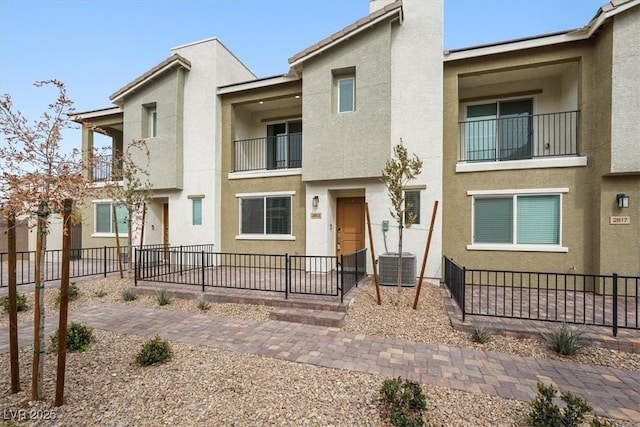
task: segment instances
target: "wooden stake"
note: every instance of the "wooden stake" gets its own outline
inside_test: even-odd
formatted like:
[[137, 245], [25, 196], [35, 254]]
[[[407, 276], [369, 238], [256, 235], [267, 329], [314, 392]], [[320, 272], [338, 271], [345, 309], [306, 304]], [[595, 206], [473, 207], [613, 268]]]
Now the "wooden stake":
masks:
[[368, 203], [365, 203], [365, 209], [367, 221], [368, 230], [369, 234], [370, 245], [372, 262], [374, 275], [374, 281], [376, 289], [377, 303], [379, 305], [381, 305], [381, 300], [378, 275], [377, 266], [375, 259], [375, 254], [372, 233], [371, 224], [368, 206]]
[[417, 307], [418, 302], [422, 284], [424, 272], [426, 267], [426, 263], [430, 247], [431, 240], [433, 232], [436, 215], [439, 201], [438, 203], [437, 199], [434, 203], [433, 211], [431, 220], [427, 242], [422, 264], [418, 286], [416, 292], [413, 308], [415, 310]]
[[120, 243], [119, 239], [119, 235], [117, 222], [116, 209], [115, 205], [112, 205], [112, 211], [114, 227], [115, 234], [116, 240], [117, 254], [120, 276], [122, 280], [124, 277], [122, 259], [122, 255]]
[[16, 258], [16, 224], [15, 217], [12, 213], [7, 219], [8, 245], [8, 276], [9, 316], [10, 329], [9, 333], [11, 382], [11, 389], [12, 393], [18, 393], [20, 390], [19, 367], [18, 344], [17, 302]]
[[60, 300], [60, 305], [58, 335], [58, 349], [57, 372], [56, 387], [55, 406], [59, 407], [63, 405], [66, 362], [67, 325], [68, 315], [68, 303], [70, 272], [71, 238], [71, 232], [72, 228], [70, 222], [72, 206], [72, 202], [69, 198], [64, 201], [63, 220], [62, 262], [61, 269]]
[[36, 251], [35, 280], [34, 306], [34, 336], [32, 370], [32, 400], [41, 400], [44, 396], [44, 392], [42, 378], [43, 372], [44, 350], [41, 345], [44, 340], [44, 321], [43, 317], [44, 301], [44, 276], [42, 267], [44, 260], [44, 249], [46, 246], [46, 218], [44, 212], [46, 204], [41, 202], [37, 220]]

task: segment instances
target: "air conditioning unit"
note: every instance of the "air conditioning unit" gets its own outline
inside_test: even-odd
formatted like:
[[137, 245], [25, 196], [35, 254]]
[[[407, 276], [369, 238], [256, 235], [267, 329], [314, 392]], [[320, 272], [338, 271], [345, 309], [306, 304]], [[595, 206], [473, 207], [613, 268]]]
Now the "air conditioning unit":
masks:
[[[398, 273], [398, 253], [385, 253], [380, 255], [378, 259], [379, 281], [381, 285], [397, 285]], [[416, 282], [416, 258], [415, 254], [403, 252], [402, 257], [402, 267], [401, 282], [402, 286], [415, 286]]]

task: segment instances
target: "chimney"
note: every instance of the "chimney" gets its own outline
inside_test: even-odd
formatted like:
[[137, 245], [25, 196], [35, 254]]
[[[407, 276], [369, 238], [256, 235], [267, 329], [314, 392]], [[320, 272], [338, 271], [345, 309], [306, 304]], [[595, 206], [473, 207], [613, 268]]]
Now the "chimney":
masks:
[[369, 0], [370, 4], [370, 7], [369, 14], [371, 14], [378, 10], [383, 8], [388, 5], [393, 3], [396, 0]]

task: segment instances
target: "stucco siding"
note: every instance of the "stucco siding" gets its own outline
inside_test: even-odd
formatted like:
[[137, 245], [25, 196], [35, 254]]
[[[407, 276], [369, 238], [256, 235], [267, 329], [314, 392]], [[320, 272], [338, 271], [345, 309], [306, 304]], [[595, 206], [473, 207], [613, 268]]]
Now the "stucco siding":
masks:
[[[391, 105], [390, 100], [390, 23], [383, 22], [304, 64], [303, 93], [303, 114], [306, 119], [304, 125], [303, 177], [304, 181], [357, 178], [378, 176], [389, 154]], [[335, 86], [337, 77], [333, 72], [352, 67], [355, 71], [355, 112], [338, 113]]]
[[[166, 74], [162, 77], [146, 86], [144, 91], [136, 92], [127, 98], [124, 105], [124, 126], [125, 144], [129, 144], [132, 140], [145, 138], [151, 157], [148, 168], [149, 177], [154, 189], [177, 189], [182, 188], [183, 182], [182, 170], [183, 162], [183, 136], [182, 132], [183, 104], [182, 70], [177, 70]], [[147, 137], [145, 128], [145, 106], [154, 104], [157, 110], [157, 117], [158, 128], [156, 137]], [[143, 166], [146, 162], [142, 155], [136, 155], [136, 159]]]
[[640, 86], [637, 81], [640, 71], [640, 7], [635, 7], [615, 17], [613, 28], [612, 61], [612, 70], [611, 149], [612, 155], [611, 172], [640, 172], [640, 108]]

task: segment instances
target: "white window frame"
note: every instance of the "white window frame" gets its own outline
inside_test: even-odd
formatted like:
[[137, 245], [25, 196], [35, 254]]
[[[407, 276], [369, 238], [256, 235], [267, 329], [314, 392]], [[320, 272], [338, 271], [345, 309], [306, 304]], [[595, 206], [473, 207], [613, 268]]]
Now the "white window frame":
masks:
[[[192, 218], [191, 225], [195, 227], [199, 227], [202, 226], [203, 222], [203, 198], [205, 197], [190, 197], [192, 204], [191, 202], [192, 207], [191, 211], [192, 215], [191, 216]], [[196, 206], [199, 206], [199, 211], [200, 223], [196, 224], [195, 221]]]
[[148, 132], [150, 138], [153, 138], [157, 137], [157, 127], [158, 123], [157, 116], [157, 109], [154, 105], [154, 107], [150, 107], [148, 112], [149, 116], [148, 121], [149, 119], [149, 128]]
[[[563, 195], [569, 192], [569, 188], [547, 188], [543, 189], [528, 189], [506, 190], [489, 190], [467, 191], [467, 195], [471, 197], [471, 235], [472, 243], [466, 247], [469, 250], [508, 251], [543, 252], [568, 252], [569, 248], [562, 245], [563, 223]], [[549, 195], [560, 196], [559, 205], [560, 209], [559, 216], [558, 245], [552, 245], [527, 244], [485, 243], [473, 243], [473, 237], [475, 234], [474, 226], [475, 222], [475, 214], [474, 201], [476, 197], [513, 197], [514, 201], [513, 205], [514, 213], [517, 213], [517, 209], [516, 196], [526, 196], [528, 195]], [[517, 236], [517, 222], [514, 214], [513, 228], [513, 241], [516, 242]]]
[[236, 240], [270, 240], [291, 241], [296, 240], [295, 234], [241, 234], [242, 226], [242, 199], [247, 198], [258, 198], [262, 197], [266, 199], [270, 197], [290, 197], [291, 199], [290, 210], [291, 208], [290, 216], [291, 220], [290, 229], [292, 233], [294, 228], [293, 201], [293, 197], [297, 193], [294, 191], [282, 191], [278, 192], [245, 193], [236, 193], [235, 196], [238, 200], [238, 235], [236, 235]]
[[[93, 207], [93, 232], [90, 237], [116, 237], [116, 234], [113, 230], [113, 207], [114, 201], [110, 199], [102, 200], [96, 200], [92, 201]], [[97, 205], [106, 205], [106, 204], [110, 205], [110, 223], [112, 231], [107, 233], [103, 232], [97, 232]], [[128, 232], [122, 232], [118, 231], [118, 237], [128, 237]]]
[[[353, 75], [337, 78], [336, 82], [337, 88], [337, 113], [350, 113], [356, 111], [356, 93], [355, 95], [356, 85], [355, 76]], [[351, 96], [352, 104], [352, 108], [349, 110], [341, 110], [341, 82], [345, 81], [350, 80], [352, 83]]]

